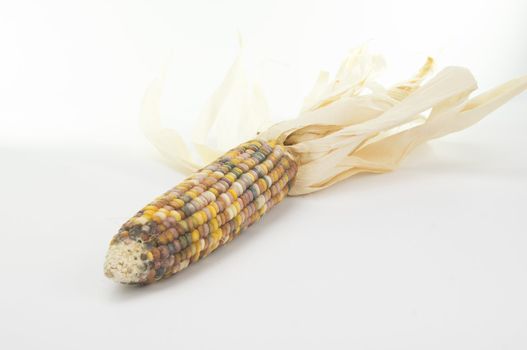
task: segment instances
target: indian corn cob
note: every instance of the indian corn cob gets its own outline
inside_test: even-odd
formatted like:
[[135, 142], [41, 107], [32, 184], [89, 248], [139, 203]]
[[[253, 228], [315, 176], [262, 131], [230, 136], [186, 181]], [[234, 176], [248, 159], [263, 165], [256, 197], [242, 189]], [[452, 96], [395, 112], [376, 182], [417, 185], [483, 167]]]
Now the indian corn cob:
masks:
[[[475, 79], [466, 68], [448, 66], [427, 82], [422, 83], [433, 66], [430, 58], [414, 77], [387, 89], [369, 79], [379, 68], [379, 57], [358, 48], [347, 57], [333, 81], [325, 74], [321, 75], [296, 118], [276, 123], [264, 131], [255, 127], [268, 124], [263, 107], [264, 103], [255, 86], [248, 88], [238, 58], [223, 83], [213, 96], [194, 132], [193, 141], [199, 154], [208, 163], [217, 152], [235, 140], [249, 139], [257, 135], [259, 139], [238, 146], [204, 168], [196, 165], [177, 130], [163, 127], [161, 122], [160, 103], [163, 79], [156, 79], [146, 92], [141, 115], [141, 124], [146, 136], [171, 163], [178, 165], [194, 174], [150, 203], [124, 224], [111, 241], [105, 264], [105, 275], [119, 282], [129, 284], [148, 284], [168, 277], [209, 254], [220, 246], [230, 241], [288, 195], [302, 195], [321, 190], [361, 172], [381, 173], [393, 170], [415, 147], [428, 141], [471, 126], [514, 96], [527, 89], [527, 76], [514, 79], [473, 98], [468, 98], [477, 87]], [[213, 129], [216, 133], [216, 148], [206, 144]], [[241, 98], [234, 105], [230, 99]]]
[[297, 171], [297, 165], [293, 157], [283, 146], [260, 140], [255, 140], [243, 144], [233, 149], [209, 165], [203, 168], [147, 205], [124, 224], [112, 240], [106, 258], [104, 269], [106, 275], [118, 282], [128, 284], [148, 284], [168, 277], [206, 256], [219, 247], [235, 238], [242, 230], [256, 222], [263, 215], [286, 197]]

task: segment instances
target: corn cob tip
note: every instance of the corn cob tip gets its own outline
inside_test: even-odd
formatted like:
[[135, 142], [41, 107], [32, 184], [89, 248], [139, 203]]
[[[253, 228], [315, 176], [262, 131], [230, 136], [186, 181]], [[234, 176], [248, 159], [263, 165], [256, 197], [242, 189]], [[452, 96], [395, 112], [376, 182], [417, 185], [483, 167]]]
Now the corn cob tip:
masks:
[[149, 268], [145, 261], [141, 259], [141, 254], [145, 253], [145, 245], [139, 242], [129, 239], [112, 242], [107, 253], [104, 268], [105, 275], [116, 282], [126, 284], [139, 284], [144, 282], [147, 277]]

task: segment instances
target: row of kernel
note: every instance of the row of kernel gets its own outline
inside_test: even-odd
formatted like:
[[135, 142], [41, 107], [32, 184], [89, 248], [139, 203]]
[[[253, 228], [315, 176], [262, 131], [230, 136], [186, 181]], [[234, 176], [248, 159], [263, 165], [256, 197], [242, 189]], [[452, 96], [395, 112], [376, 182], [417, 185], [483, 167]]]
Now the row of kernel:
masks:
[[289, 181], [289, 177], [287, 171], [279, 180], [272, 185], [270, 189], [271, 191], [272, 196], [274, 196], [279, 192], [286, 186]]
[[261, 193], [269, 188], [275, 180], [272, 179], [278, 179], [284, 171], [284, 166], [288, 165], [288, 160], [283, 156], [278, 163], [270, 173], [261, 178], [254, 184], [249, 188], [253, 193], [255, 197], [259, 196]]
[[236, 148], [228, 152], [223, 156], [218, 159], [219, 162], [227, 162], [235, 158], [244, 158], [249, 156], [255, 152], [262, 147], [262, 143], [258, 141], [251, 141], [250, 143], [243, 144]]
[[[202, 225], [212, 218], [219, 211], [223, 210], [220, 203], [220, 207], [213, 201], [213, 205], [204, 210], [202, 215], [194, 218], [200, 219], [195, 223], [198, 224], [199, 230], [195, 230], [194, 236], [199, 237], [207, 236], [211, 229], [214, 229], [214, 222], [209, 223], [212, 225]], [[245, 207], [254, 197], [252, 192], [248, 191], [240, 198], [240, 201], [233, 205], [227, 214], [219, 218], [219, 224], [231, 219], [232, 219], [233, 215], [238, 213], [242, 207]], [[189, 229], [189, 227], [184, 227], [179, 231], [173, 228], [164, 233], [161, 234], [158, 239], [160, 244], [165, 244], [172, 241], [176, 237], [177, 237]], [[172, 252], [177, 252], [183, 247], [185, 247], [188, 240], [188, 233], [187, 235], [182, 236], [179, 241], [177, 240], [170, 244], [168, 249]], [[260, 185], [263, 185], [262, 190], [267, 189], [266, 182], [260, 180]], [[227, 201], [232, 203], [232, 200]], [[230, 199], [229, 195], [226, 196]], [[212, 210], [213, 213], [209, 212]]]
[[[238, 216], [231, 221], [229, 226], [223, 225], [228, 229], [224, 231], [224, 235], [222, 238], [222, 242], [227, 242], [233, 239], [239, 232], [252, 224], [264, 214], [260, 211], [258, 211], [254, 203], [251, 203], [248, 207], [243, 210]], [[276, 196], [272, 197], [269, 190], [262, 194], [262, 198], [268, 198], [266, 205], [267, 210], [269, 209], [284, 198], [284, 191], [286, 194], [289, 188], [286, 188]]]
[[[195, 237], [192, 244], [187, 247], [184, 251], [176, 255], [175, 259], [169, 259], [167, 265], [171, 265], [174, 260], [175, 264], [169, 274], [177, 272], [186, 267], [191, 262], [197, 261], [201, 257], [205, 256], [217, 248], [220, 244], [224, 244], [231, 240], [243, 229], [251, 225], [255, 222], [267, 211], [282, 200], [286, 196], [289, 189], [288, 182], [285, 178], [279, 180], [280, 185], [284, 185], [283, 189], [275, 195], [271, 196], [272, 190], [267, 190], [263, 196], [267, 200], [265, 204], [265, 211], [257, 211], [253, 203], [251, 203], [232, 220], [223, 225], [217, 232], [216, 236], [212, 235], [206, 238], [201, 238]], [[160, 271], [159, 269], [155, 277], [160, 278], [162, 272], [168, 273], [168, 270], [164, 272], [162, 264]], [[297, 170], [291, 168], [293, 173]], [[288, 170], [287, 174], [291, 173]], [[273, 186], [273, 189], [278, 187]]]
[[[215, 199], [214, 193], [205, 190], [205, 195], [200, 197], [200, 205], [196, 205], [196, 202], [187, 203], [183, 208], [182, 212], [177, 210], [175, 211], [171, 211], [171, 217], [167, 220], [168, 209], [173, 209], [170, 207], [161, 208], [156, 212], [155, 210], [150, 212], [148, 210], [146, 214], [147, 215], [146, 219], [150, 219], [149, 215], [154, 215], [153, 219], [160, 223], [162, 222], [167, 227], [173, 226], [175, 222], [191, 215]], [[226, 205], [232, 203], [240, 193], [243, 193], [245, 186], [238, 182], [235, 182], [232, 188], [225, 194], [221, 198]], [[265, 177], [268, 186], [263, 187], [267, 187], [282, 173], [279, 171], [272, 171], [269, 177]], [[195, 197], [196, 193], [191, 191], [187, 191], [187, 195]], [[222, 184], [222, 181], [217, 185], [224, 187], [220, 190], [224, 191], [227, 184]], [[278, 152], [272, 152], [275, 154], [282, 155], [281, 150], [277, 147]], [[188, 225], [190, 230], [197, 225]], [[259, 181], [259, 186], [262, 187], [263, 182]], [[201, 224], [198, 219], [195, 224], [199, 225]], [[235, 176], [239, 175], [238, 173], [234, 173], [232, 179]], [[197, 188], [198, 191], [203, 191], [203, 188]], [[222, 211], [224, 209], [219, 207], [218, 211]], [[179, 203], [172, 203], [177, 205], [181, 203], [181, 199]], [[270, 162], [268, 166], [272, 165], [274, 163]], [[248, 174], [242, 174], [240, 169], [240, 175], [246, 175]], [[249, 178], [255, 175], [247, 175]], [[206, 219], [207, 215], [202, 215]], [[178, 231], [184, 231], [184, 227], [182, 229]], [[253, 193], [256, 188], [253, 187]], [[232, 180], [228, 176], [227, 179]], [[272, 181], [268, 181], [270, 177]], [[281, 164], [283, 161], [281, 158]]]
[[[218, 194], [227, 190], [229, 185], [226, 180], [224, 174], [215, 174], [217, 178], [215, 182], [205, 191], [198, 197], [193, 199], [184, 205], [182, 209], [184, 212], [186, 217], [190, 216], [194, 213], [210, 203], [215, 200]], [[192, 192], [185, 194], [190, 197], [193, 197]]]
[[237, 147], [232, 149], [227, 152], [221, 157], [220, 156], [219, 161], [223, 160], [225, 158], [229, 158], [239, 154], [240, 153], [245, 152], [248, 150], [255, 150], [262, 146], [260, 142], [255, 140], [256, 141], [250, 141], [246, 143], [242, 144]]
[[[214, 231], [225, 222], [228, 218], [227, 214], [224, 212], [223, 207], [219, 207], [224, 203], [220, 201], [214, 202], [203, 210], [206, 213], [208, 213], [207, 209], [210, 209], [210, 215], [211, 216], [207, 215], [207, 220], [204, 220], [203, 224], [199, 225], [196, 229], [199, 233], [201, 237], [206, 237], [209, 233]], [[243, 195], [236, 200], [239, 201], [238, 207], [242, 208], [249, 204], [254, 198], [252, 192], [246, 191]], [[217, 217], [218, 213], [221, 214]]]
[[[168, 224], [174, 226], [175, 222], [186, 218], [187, 222], [176, 225], [176, 230], [178, 234], [182, 234], [202, 224], [202, 221], [206, 221], [212, 217], [214, 217], [217, 212], [223, 211], [225, 206], [233, 201], [235, 197], [232, 192], [228, 194], [224, 197], [224, 204], [222, 201], [218, 201], [216, 205], [205, 210], [204, 206], [208, 203], [213, 203], [215, 192], [223, 192], [227, 190], [228, 182], [235, 177], [231, 175], [219, 181], [214, 185], [215, 189], [210, 189], [204, 192], [203, 193], [204, 198], [196, 208], [196, 202], [192, 202], [185, 204], [182, 212], [178, 210], [169, 212], [174, 219], [168, 218]], [[198, 208], [203, 209], [203, 213], [198, 213]], [[263, 153], [268, 153], [270, 149], [266, 149]], [[163, 213], [159, 215], [163, 217]]]
[[273, 162], [268, 159], [273, 155], [269, 155], [267, 159], [263, 163], [259, 164], [260, 168], [260, 174], [256, 171], [250, 170], [252, 171], [246, 171], [240, 170], [240, 175], [239, 179], [232, 184], [231, 188], [238, 196], [242, 194], [247, 188], [249, 186], [255, 182], [259, 177], [263, 176], [272, 168], [273, 168], [276, 163], [276, 158]]
[[276, 195], [272, 196], [270, 200], [266, 203], [267, 209], [268, 210], [269, 210], [284, 199], [289, 191], [289, 186], [285, 186], [280, 192], [279, 191]]
[[[199, 176], [194, 175], [190, 178], [186, 180], [187, 184], [193, 185], [191, 187], [185, 186], [185, 191], [180, 194], [180, 199], [184, 201], [185, 203], [195, 198], [195, 192], [201, 191], [197, 188], [203, 188], [203, 183], [205, 180], [205, 184], [209, 183], [211, 185], [223, 177], [226, 172], [230, 171], [232, 165], [225, 164], [224, 162], [218, 161], [211, 164], [204, 169], [204, 174], [208, 176], [197, 175]], [[236, 155], [237, 155], [241, 152], [238, 151]]]
[[[242, 210], [237, 212], [239, 213], [225, 224], [222, 228], [226, 227], [229, 229], [227, 233], [231, 232], [232, 227], [244, 228], [248, 225], [247, 220], [251, 217], [262, 207], [268, 203], [272, 199], [274, 190], [268, 189], [255, 200]], [[288, 181], [287, 175], [286, 175], [278, 181], [277, 184], [272, 186], [272, 188], [281, 191], [287, 185]], [[266, 205], [266, 210], [270, 209]], [[227, 226], [225, 225], [230, 224]]]
[[[180, 208], [184, 205], [184, 201], [177, 197], [192, 188], [199, 178], [207, 177], [210, 171], [203, 170], [198, 173], [193, 175], [193, 178], [188, 179], [179, 184], [164, 194], [160, 196], [146, 207], [145, 206], [144, 210], [152, 210], [156, 211], [163, 208], [169, 211]], [[140, 211], [138, 214], [139, 215], [143, 214]]]
[[[223, 176], [221, 180], [217, 181], [211, 188], [218, 194], [223, 193], [228, 190], [229, 186], [240, 176], [243, 174], [243, 169], [233, 164], [236, 163], [240, 165], [241, 159], [233, 159], [229, 161], [233, 165], [231, 168], [229, 165], [230, 171]], [[200, 198], [196, 200], [193, 199], [191, 202], [186, 204], [183, 208], [187, 216], [191, 215], [205, 206], [211, 201], [209, 195], [209, 198]], [[192, 197], [193, 194], [191, 189], [187, 195]], [[210, 193], [214, 195], [216, 193]], [[246, 166], [242, 166], [243, 168]]]
[[282, 175], [284, 171], [290, 167], [290, 162], [288, 158], [283, 156], [280, 160], [279, 164], [266, 176], [270, 177], [273, 183], [277, 181]]
[[263, 193], [269, 188], [268, 183], [264, 179], [260, 178], [246, 191], [243, 193], [241, 197], [236, 200], [233, 204], [228, 207], [229, 210], [224, 213], [226, 221], [230, 220], [233, 216], [238, 214], [248, 203], [252, 203], [257, 200], [258, 196]]
[[[296, 164], [293, 163], [286, 173], [287, 177], [280, 178], [277, 185], [273, 184], [272, 188], [265, 191], [262, 197], [266, 199], [264, 210], [257, 211], [253, 202], [250, 202], [237, 216], [230, 221], [222, 225], [221, 229], [215, 231], [215, 235], [211, 235], [206, 238], [202, 238], [191, 247], [187, 247], [185, 251], [181, 253], [177, 264], [175, 264], [172, 273], [179, 271], [184, 268], [190, 263], [196, 261], [201, 257], [205, 256], [217, 248], [220, 244], [224, 244], [231, 240], [244, 228], [251, 225], [255, 222], [267, 211], [282, 200], [287, 195], [289, 188], [289, 178], [293, 178], [296, 171]], [[241, 198], [248, 198], [252, 196], [252, 192], [248, 191], [243, 194], [249, 197], [239, 197]], [[284, 187], [275, 195], [271, 194], [282, 186]]]
[[140, 258], [149, 260], [153, 262], [156, 269], [165, 261], [171, 256], [174, 256], [183, 251], [196, 242], [199, 241], [199, 237], [196, 239], [192, 239], [191, 235], [184, 235], [173, 241], [165, 245], [159, 245], [156, 247], [151, 247], [144, 257], [143, 256]]
[[[196, 228], [202, 237], [206, 236], [211, 232], [215, 231], [218, 227], [229, 221], [246, 206], [253, 201], [255, 197], [254, 195], [255, 191], [245, 191], [240, 197], [235, 199], [232, 193], [225, 193], [219, 196], [218, 201], [211, 203], [215, 205], [211, 218], [201, 218], [201, 221], [195, 213], [197, 223], [202, 223], [204, 223]], [[267, 190], [267, 183], [264, 179], [259, 179], [260, 181], [254, 185], [258, 188], [257, 194]], [[225, 209], [223, 206], [227, 204], [231, 204]], [[194, 226], [196, 222], [192, 223], [187, 226]]]
[[[241, 184], [235, 185], [235, 181], [232, 186], [227, 190], [222, 192], [217, 198], [216, 202], [219, 208], [218, 208], [217, 212], [221, 212], [229, 205], [235, 201], [242, 192], [243, 191], [239, 191]], [[256, 173], [252, 173], [244, 179], [250, 179], [251, 177], [255, 177]], [[241, 172], [233, 174], [236, 176], [239, 175], [248, 175]], [[234, 179], [234, 177], [227, 179], [230, 180]], [[225, 188], [221, 189], [224, 190]]]

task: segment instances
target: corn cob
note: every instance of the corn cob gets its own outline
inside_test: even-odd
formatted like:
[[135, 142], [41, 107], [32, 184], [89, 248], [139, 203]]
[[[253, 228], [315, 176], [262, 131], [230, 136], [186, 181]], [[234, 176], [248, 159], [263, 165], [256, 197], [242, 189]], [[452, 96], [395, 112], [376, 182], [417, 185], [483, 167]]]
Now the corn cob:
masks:
[[107, 254], [104, 268], [106, 276], [118, 282], [128, 284], [148, 284], [169, 277], [209, 254], [220, 246], [234, 239], [242, 230], [256, 222], [263, 215], [286, 197], [297, 171], [297, 165], [292, 155], [285, 150], [283, 146], [259, 140], [254, 140], [238, 146], [154, 200], [126, 222], [112, 240]]

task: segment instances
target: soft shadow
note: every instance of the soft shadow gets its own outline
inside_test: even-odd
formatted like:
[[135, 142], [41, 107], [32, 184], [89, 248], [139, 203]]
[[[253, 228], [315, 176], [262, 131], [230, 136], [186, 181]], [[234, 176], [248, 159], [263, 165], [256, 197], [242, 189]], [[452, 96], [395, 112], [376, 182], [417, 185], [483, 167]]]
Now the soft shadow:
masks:
[[[296, 197], [289, 197], [268, 213], [257, 223], [247, 229], [234, 240], [225, 246], [219, 248], [207, 257], [190, 266], [184, 270], [167, 279], [145, 286], [136, 286], [116, 285], [110, 296], [110, 300], [120, 302], [127, 301], [151, 295], [169, 289], [175, 293], [185, 284], [190, 283], [200, 276], [200, 272], [216, 268], [221, 268], [221, 263], [227, 259], [236, 259], [236, 252], [240, 249], [246, 249], [245, 246], [250, 244], [257, 245], [259, 237], [263, 234], [271, 235], [278, 234], [273, 225], [280, 225], [283, 217], [287, 215], [295, 215], [294, 207], [296, 200], [303, 200], [307, 199], [316, 201], [320, 196], [337, 197], [343, 193], [350, 194], [349, 201], [360, 200], [360, 196], [354, 197], [353, 194], [366, 193], [376, 186], [406, 183], [410, 184], [414, 182], [417, 173], [425, 177], [427, 173], [442, 174], [447, 174], [471, 171], [481, 171], [482, 164], [477, 160], [466, 166], [472, 160], [464, 157], [449, 158], [439, 154], [432, 145], [425, 144], [415, 149], [402, 163], [400, 168], [392, 172], [381, 174], [363, 173], [355, 175], [322, 191]], [[475, 146], [458, 145], [459, 150], [468, 156], [478, 152]], [[413, 178], [408, 173], [414, 173]], [[281, 239], [277, 235], [276, 239]]]
[[226, 259], [235, 259], [237, 251], [243, 249], [247, 245], [257, 245], [260, 235], [265, 234], [277, 234], [276, 239], [279, 239], [277, 230], [273, 230], [274, 225], [280, 225], [283, 217], [287, 215], [294, 215], [294, 208], [295, 199], [289, 197], [272, 209], [260, 219], [261, 220], [245, 230], [235, 239], [224, 246], [220, 247], [205, 258], [191, 265], [187, 268], [179, 272], [167, 279], [145, 286], [119, 285], [114, 285], [114, 289], [109, 295], [109, 300], [114, 301], [125, 302], [137, 298], [146, 297], [159, 292], [169, 289], [176, 294], [181, 285], [186, 284], [199, 277], [201, 271], [205, 271], [212, 268], [221, 268], [221, 262]]

